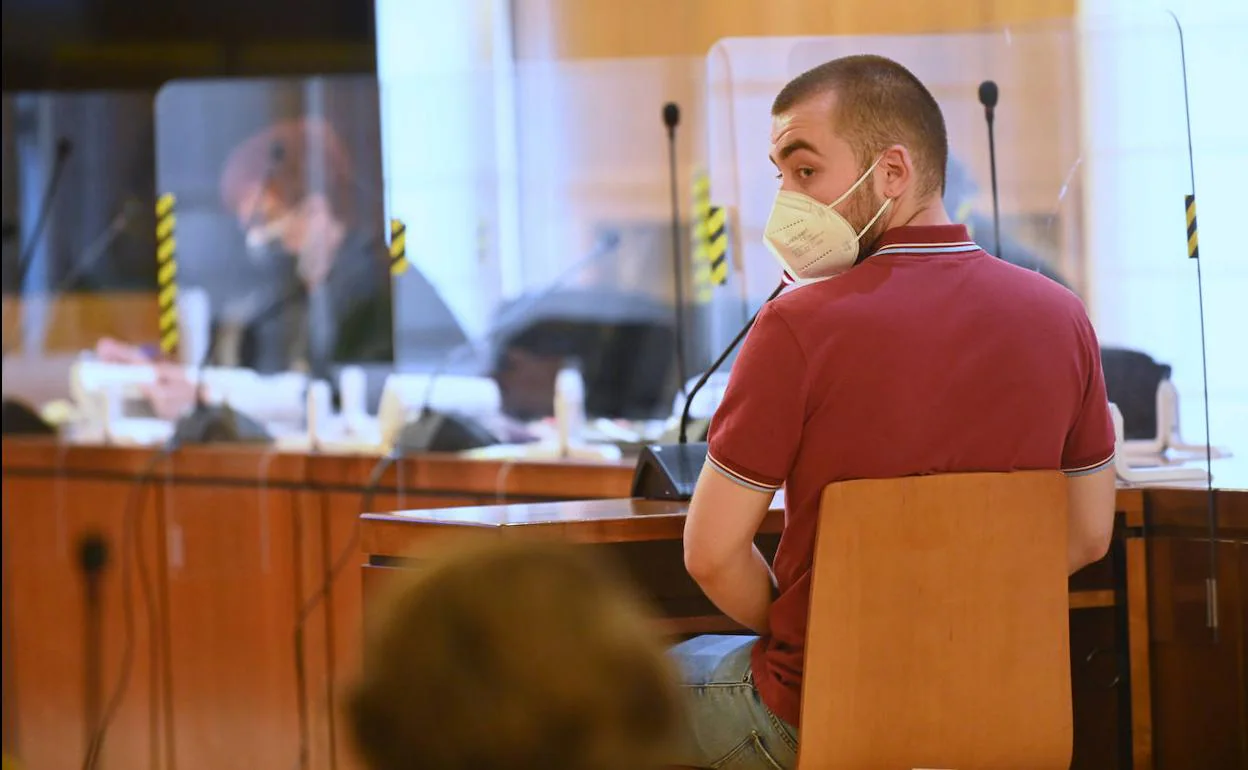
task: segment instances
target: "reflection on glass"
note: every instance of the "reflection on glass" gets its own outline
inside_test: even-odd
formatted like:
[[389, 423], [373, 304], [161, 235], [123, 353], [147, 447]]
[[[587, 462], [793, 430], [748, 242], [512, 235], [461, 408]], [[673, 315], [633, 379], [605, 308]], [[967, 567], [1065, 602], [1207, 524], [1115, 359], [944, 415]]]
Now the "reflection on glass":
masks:
[[2, 101], [3, 241], [2, 245], [4, 396], [36, 404], [68, 395], [68, 370], [73, 356], [100, 334], [147, 334], [155, 320], [146, 300], [155, 283], [153, 195], [154, 186], [152, 92], [137, 91], [5, 93]]
[[[204, 290], [212, 307], [211, 349], [214, 362], [269, 372], [300, 369], [329, 380], [335, 367], [345, 364], [390, 363], [393, 359], [393, 303], [381, 188], [376, 82], [368, 77], [175, 83], [162, 90], [157, 105], [159, 190], [177, 198], [179, 288]], [[421, 305], [425, 322], [419, 330], [431, 344], [454, 344], [459, 327], [436, 291], [416, 269], [401, 275], [403, 300]]]

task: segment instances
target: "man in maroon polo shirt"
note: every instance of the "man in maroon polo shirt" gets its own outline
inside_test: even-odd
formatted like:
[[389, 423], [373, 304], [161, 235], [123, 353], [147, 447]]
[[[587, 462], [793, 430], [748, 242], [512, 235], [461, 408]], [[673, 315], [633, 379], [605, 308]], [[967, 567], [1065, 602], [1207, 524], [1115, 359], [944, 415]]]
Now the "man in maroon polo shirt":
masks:
[[[709, 455], [690, 506], [684, 542], [686, 568], [718, 608], [760, 636], [703, 636], [673, 649], [684, 672], [691, 724], [682, 764], [740, 768], [791, 768], [796, 756], [810, 574], [821, 491], [832, 481], [939, 473], [1062, 468], [1070, 475], [1069, 570], [1074, 571], [1104, 555], [1110, 539], [1114, 496], [1114, 438], [1094, 331], [1080, 300], [1055, 282], [992, 257], [971, 242], [964, 226], [951, 224], [942, 202], [948, 142], [941, 110], [927, 89], [905, 68], [879, 56], [854, 56], [828, 62], [791, 81], [774, 100], [770, 156], [781, 184], [764, 237], [790, 280], [798, 285], [763, 308], [733, 368], [726, 395], [711, 424]], [[752, 543], [775, 491], [786, 489], [785, 527], [773, 565], [769, 565]]]

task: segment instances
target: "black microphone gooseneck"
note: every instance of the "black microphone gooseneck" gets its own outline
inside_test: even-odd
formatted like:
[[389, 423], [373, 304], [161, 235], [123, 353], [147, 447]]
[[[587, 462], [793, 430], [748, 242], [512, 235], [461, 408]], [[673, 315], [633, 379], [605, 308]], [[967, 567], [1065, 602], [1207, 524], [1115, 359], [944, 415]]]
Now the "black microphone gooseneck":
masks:
[[59, 188], [64, 169], [74, 149], [74, 143], [64, 136], [57, 141], [53, 162], [35, 223], [30, 235], [19, 253], [16, 283], [18, 295], [24, 295], [24, 282], [33, 262], [33, 255], [44, 230]]
[[[718, 370], [746, 336], [757, 318], [759, 312], [755, 312], [714, 362], [705, 371], [690, 391], [685, 402], [680, 419], [679, 430], [679, 444], [688, 444], [687, 431], [690, 413], [695, 396], [705, 385], [713, 374]], [[782, 292], [786, 284], [782, 282], [768, 297], [765, 302], [769, 302]]]
[[[119, 212], [109, 223], [88, 245], [65, 276], [59, 280], [53, 291], [54, 295], [70, 289], [75, 281], [94, 266], [126, 229], [140, 214], [141, 204], [134, 200], [130, 200], [123, 204]], [[3, 354], [7, 356], [20, 344], [20, 337], [4, 347]]]
[[[688, 443], [687, 426], [694, 397], [743, 340], [759, 316], [756, 311], [728, 346], [702, 375], [687, 396], [680, 418], [678, 444], [649, 445], [643, 449], [636, 465], [631, 490], [631, 496], [654, 500], [691, 500], [698, 477], [706, 460], [708, 448], [706, 442]], [[763, 303], [769, 302], [781, 293], [787, 284], [782, 281]]]
[[91, 745], [100, 727], [101, 718], [103, 629], [102, 574], [108, 563], [108, 544], [104, 536], [98, 533], [91, 533], [84, 536], [79, 543], [78, 556], [79, 566], [82, 572], [84, 593], [83, 614], [84, 631], [83, 638], [83, 710], [84, 750]]
[[429, 413], [436, 382], [458, 358], [479, 344], [490, 342], [504, 330], [514, 320], [521, 318], [524, 312], [531, 310], [559, 290], [564, 288], [569, 281], [587, 267], [614, 253], [620, 242], [620, 235], [612, 230], [601, 236], [592, 251], [579, 258], [556, 276], [554, 280], [534, 294], [523, 297], [501, 313], [479, 339], [468, 339], [448, 351], [432, 370], [423, 395], [419, 414], [424, 415]]
[[1000, 239], [1000, 221], [994, 126], [995, 110], [999, 97], [999, 90], [997, 84], [991, 80], [986, 80], [979, 85], [978, 92], [978, 97], [985, 110], [985, 117], [988, 133], [991, 186], [993, 205], [994, 235], [994, 253], [997, 257], [1002, 258]]
[[[139, 213], [141, 205], [132, 200], [126, 202], [104, 231], [95, 237], [64, 278], [59, 280], [51, 293], [57, 295], [66, 290], [85, 272], [92, 267]], [[57, 432], [55, 427], [44, 420], [34, 408], [17, 399], [4, 398], [3, 403], [5, 422], [4, 435], [53, 435]], [[21, 334], [17, 334], [3, 346], [2, 355], [6, 357], [22, 344]], [[19, 283], [19, 295], [22, 290]]]
[[680, 113], [679, 106], [673, 102], [668, 102], [663, 106], [662, 117], [667, 132], [669, 161], [669, 177], [671, 200], [671, 215], [673, 270], [675, 297], [675, 337], [674, 341], [677, 372], [679, 379], [679, 392], [685, 392], [688, 374], [685, 359], [685, 325], [684, 312], [685, 294], [684, 287], [681, 224], [676, 143], [676, 129], [679, 123]]

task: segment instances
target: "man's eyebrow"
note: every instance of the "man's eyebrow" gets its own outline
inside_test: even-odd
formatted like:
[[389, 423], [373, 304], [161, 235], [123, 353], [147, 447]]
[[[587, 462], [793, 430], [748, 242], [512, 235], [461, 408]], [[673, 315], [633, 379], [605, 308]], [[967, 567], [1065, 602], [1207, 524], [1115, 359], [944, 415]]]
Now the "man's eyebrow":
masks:
[[819, 155], [818, 151], [808, 142], [802, 139], [797, 139], [785, 145], [779, 152], [779, 159], [784, 160], [799, 150], [806, 150], [816, 155]]

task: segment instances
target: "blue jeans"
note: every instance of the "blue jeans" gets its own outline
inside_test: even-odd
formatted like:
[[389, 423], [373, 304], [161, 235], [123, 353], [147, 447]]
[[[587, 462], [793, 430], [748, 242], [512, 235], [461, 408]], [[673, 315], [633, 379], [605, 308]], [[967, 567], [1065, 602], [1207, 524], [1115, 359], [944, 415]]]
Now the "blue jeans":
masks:
[[754, 686], [750, 655], [757, 637], [706, 635], [683, 642], [670, 650], [682, 673], [687, 719], [680, 752], [672, 763], [694, 767], [739, 770], [791, 770], [796, 764], [797, 730], [773, 714], [762, 702]]

